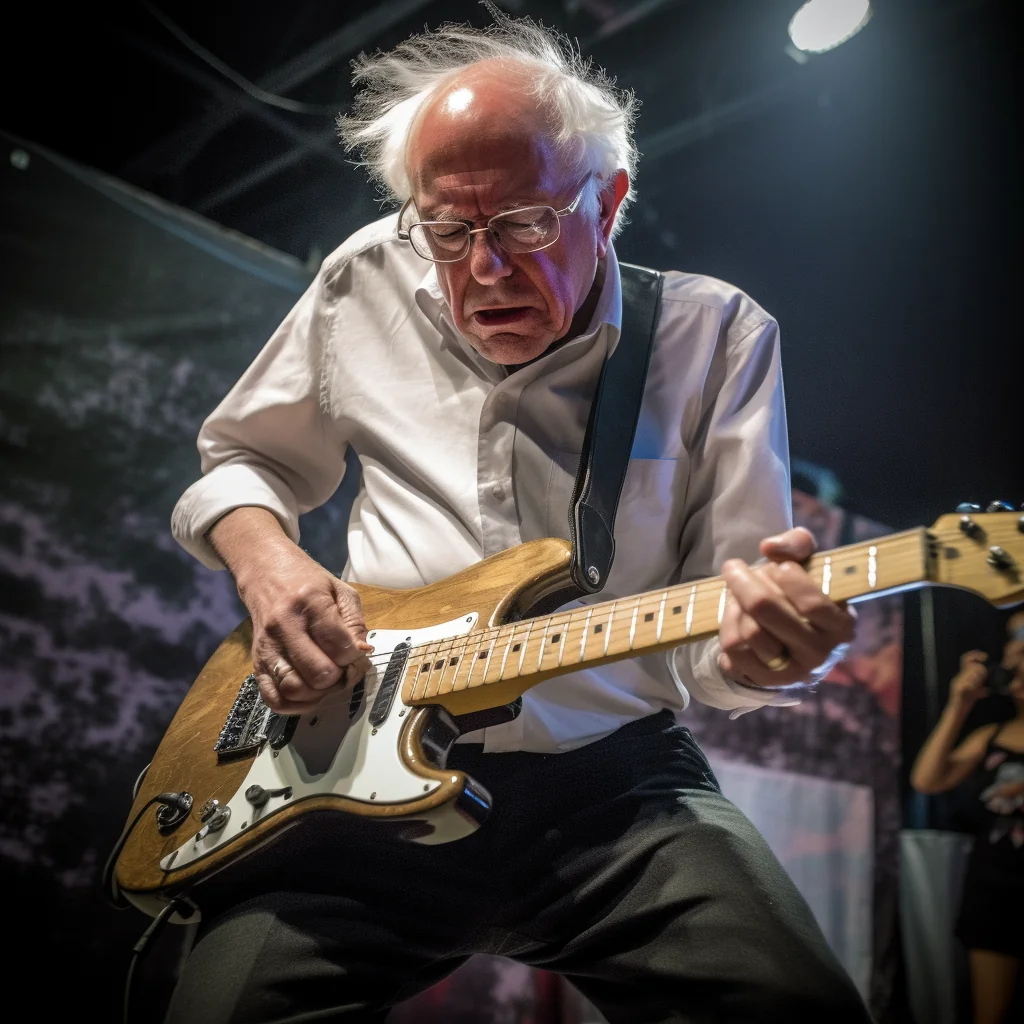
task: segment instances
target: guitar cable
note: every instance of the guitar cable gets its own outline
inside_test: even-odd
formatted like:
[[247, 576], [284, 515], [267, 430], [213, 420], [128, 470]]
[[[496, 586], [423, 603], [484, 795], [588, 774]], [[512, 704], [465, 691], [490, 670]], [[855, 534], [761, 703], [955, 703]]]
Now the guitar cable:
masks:
[[171, 917], [176, 913], [183, 919], [188, 919], [194, 913], [194, 909], [188, 901], [180, 898], [175, 898], [160, 911], [134, 945], [126, 977], [123, 1001], [122, 1024], [130, 1024], [130, 1016], [132, 984], [135, 971], [154, 939], [161, 934]]
[[[131, 905], [121, 892], [115, 876], [116, 861], [125, 844], [146, 811], [156, 804], [169, 807], [183, 815], [187, 814], [191, 807], [191, 801], [183, 793], [161, 792], [148, 799], [121, 832], [104, 866], [102, 877], [102, 886], [106, 900], [116, 909], [126, 909]], [[177, 913], [182, 920], [188, 920], [196, 910], [185, 898], [175, 897], [156, 916], [133, 946], [131, 959], [126, 976], [122, 1016], [123, 1024], [129, 1024], [132, 986], [135, 970], [155, 939], [163, 930], [171, 918]], [[134, 796], [145, 773], [145, 768], [136, 782]]]
[[124, 846], [145, 812], [155, 804], [159, 803], [186, 815], [190, 809], [191, 802], [186, 803], [186, 794], [173, 792], [162, 792], [151, 797], [140, 809], [134, 817], [125, 827], [116, 842], [104, 866], [102, 877], [102, 885], [105, 896], [115, 909], [125, 909], [131, 905], [122, 895], [116, 881], [115, 874], [116, 861]]

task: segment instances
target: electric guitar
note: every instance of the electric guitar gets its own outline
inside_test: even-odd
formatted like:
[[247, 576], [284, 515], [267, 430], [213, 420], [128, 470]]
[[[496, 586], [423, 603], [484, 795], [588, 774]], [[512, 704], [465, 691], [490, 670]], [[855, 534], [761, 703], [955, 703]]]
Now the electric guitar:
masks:
[[[445, 769], [446, 755], [460, 733], [515, 716], [523, 691], [553, 676], [678, 646], [715, 635], [725, 609], [726, 589], [720, 576], [542, 616], [524, 617], [569, 585], [570, 547], [565, 540], [545, 538], [505, 551], [431, 586], [402, 591], [357, 584], [374, 651], [369, 672], [357, 686], [330, 690], [315, 710], [297, 717], [274, 714], [261, 700], [251, 664], [251, 623], [245, 621], [223, 641], [196, 679], [170, 725], [137, 789], [129, 822], [109, 863], [119, 891], [140, 909], [155, 915], [172, 899], [194, 901], [196, 888], [212, 875], [258, 853], [266, 843], [287, 841], [287, 832], [326, 814], [334, 820], [356, 817], [413, 842], [433, 844], [457, 840], [478, 828], [489, 814], [490, 794], [465, 773]], [[922, 585], [946, 585], [969, 589], [1001, 607], [1024, 601], [1024, 515], [1018, 511], [971, 512], [941, 516], [935, 524], [815, 554], [805, 566], [830, 599], [849, 603]]]

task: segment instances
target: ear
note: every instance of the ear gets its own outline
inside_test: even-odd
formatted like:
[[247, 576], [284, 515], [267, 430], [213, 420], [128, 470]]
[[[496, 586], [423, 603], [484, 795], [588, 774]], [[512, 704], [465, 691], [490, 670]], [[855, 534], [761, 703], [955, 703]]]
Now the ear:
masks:
[[606, 255], [616, 215], [621, 204], [629, 189], [629, 180], [627, 172], [620, 168], [610, 178], [599, 193], [600, 204], [597, 227], [599, 231], [598, 242], [598, 258], [602, 258]]

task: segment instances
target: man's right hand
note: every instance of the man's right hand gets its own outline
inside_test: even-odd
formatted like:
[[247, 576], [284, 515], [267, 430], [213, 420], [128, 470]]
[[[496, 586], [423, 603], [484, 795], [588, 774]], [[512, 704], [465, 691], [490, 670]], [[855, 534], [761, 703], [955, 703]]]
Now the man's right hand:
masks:
[[959, 711], [968, 712], [978, 700], [988, 695], [990, 691], [985, 684], [988, 677], [987, 654], [979, 650], [972, 650], [964, 653], [960, 660], [960, 670], [950, 683], [948, 703]]
[[366, 627], [358, 593], [314, 561], [284, 534], [274, 515], [260, 508], [239, 508], [217, 522], [208, 537], [235, 578], [240, 597], [251, 615], [253, 626], [252, 660], [262, 697], [274, 712], [297, 715], [312, 710], [330, 688], [338, 684], [354, 686], [369, 667], [366, 655], [374, 649], [366, 641]]

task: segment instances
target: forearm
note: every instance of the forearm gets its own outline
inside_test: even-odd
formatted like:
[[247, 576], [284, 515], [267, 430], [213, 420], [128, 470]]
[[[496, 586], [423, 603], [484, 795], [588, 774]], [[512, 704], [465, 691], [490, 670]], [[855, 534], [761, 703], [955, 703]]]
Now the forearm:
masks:
[[246, 590], [257, 577], [265, 575], [275, 567], [309, 558], [287, 535], [277, 517], [264, 508], [247, 506], [234, 509], [217, 520], [207, 533], [207, 539], [233, 576], [244, 601]]
[[938, 722], [916, 758], [911, 774], [911, 785], [918, 791], [924, 793], [937, 793], [949, 788], [950, 756], [969, 711], [958, 704], [947, 704]]

